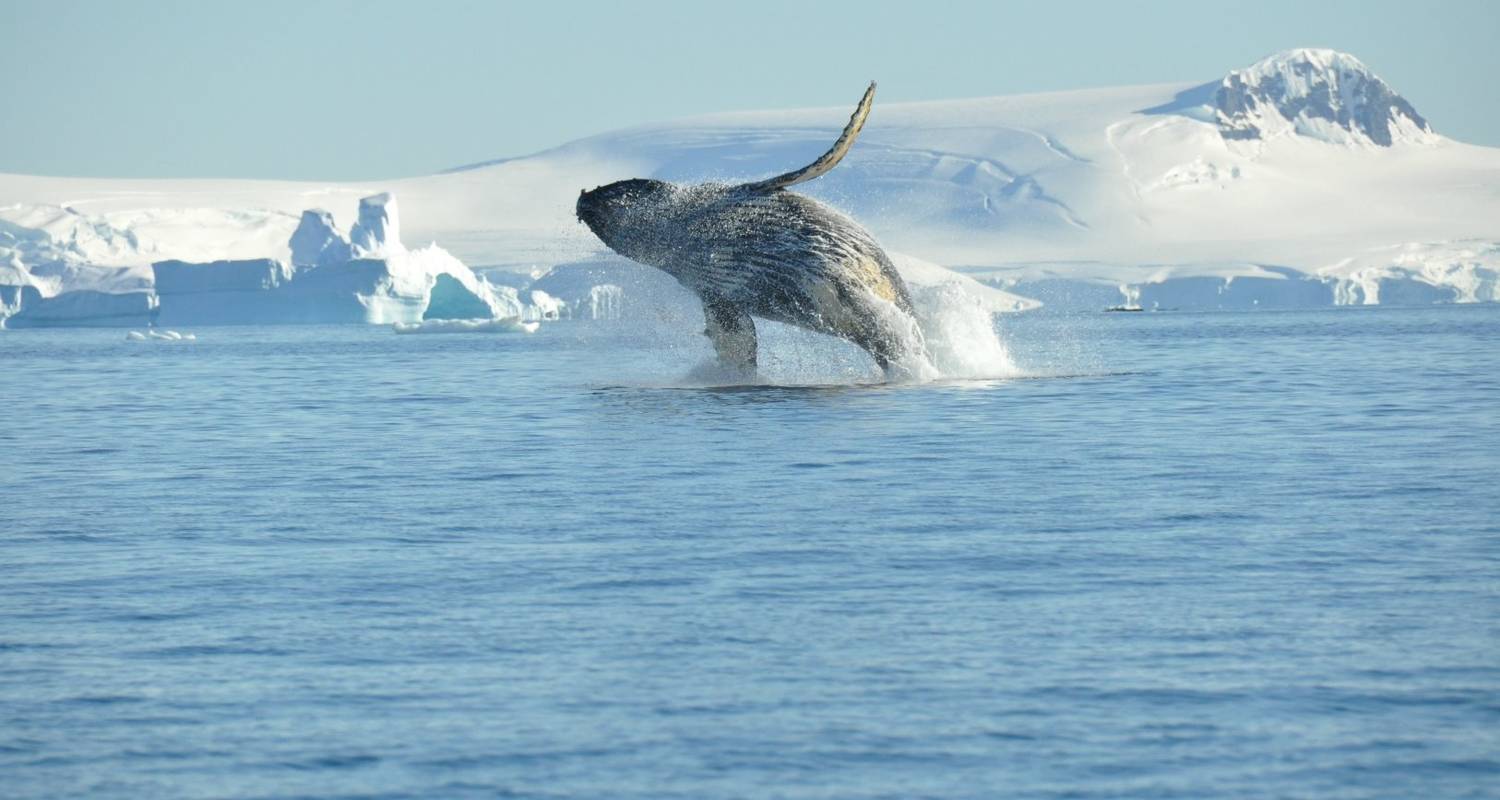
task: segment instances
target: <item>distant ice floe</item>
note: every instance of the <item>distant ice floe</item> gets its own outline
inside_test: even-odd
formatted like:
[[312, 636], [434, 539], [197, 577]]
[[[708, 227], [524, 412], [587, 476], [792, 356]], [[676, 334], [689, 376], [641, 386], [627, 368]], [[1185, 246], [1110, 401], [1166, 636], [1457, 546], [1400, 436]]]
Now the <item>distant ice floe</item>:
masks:
[[539, 318], [547, 320], [556, 320], [561, 318], [566, 304], [541, 289], [534, 289], [529, 292], [529, 296], [532, 306], [536, 308]]
[[1467, 240], [1448, 242], [1418, 242], [1373, 249], [1331, 265], [1319, 271], [1319, 276], [1332, 285], [1338, 305], [1411, 304], [1500, 302], [1500, 242]]
[[1366, 249], [1310, 272], [1280, 266], [1237, 262], [1160, 266], [1093, 263], [1053, 267], [1057, 274], [1027, 269], [1014, 276], [998, 269], [984, 276], [986, 281], [1006, 290], [1038, 300], [1050, 311], [1097, 311], [1116, 306], [1134, 307], [1146, 310], [1224, 310], [1303, 309], [1356, 305], [1419, 305], [1500, 302], [1500, 241], [1475, 239], [1440, 242], [1417, 242]]

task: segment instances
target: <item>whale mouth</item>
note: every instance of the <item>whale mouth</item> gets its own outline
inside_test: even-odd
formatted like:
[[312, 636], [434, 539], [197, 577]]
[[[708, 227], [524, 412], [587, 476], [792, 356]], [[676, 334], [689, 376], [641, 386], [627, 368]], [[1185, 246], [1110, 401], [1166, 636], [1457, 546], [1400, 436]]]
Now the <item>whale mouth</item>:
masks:
[[581, 189], [575, 205], [575, 217], [597, 235], [601, 230], [601, 226], [616, 213], [627, 199], [619, 188], [620, 184], [613, 184], [588, 190]]
[[575, 218], [581, 223], [588, 225], [588, 220], [585, 216], [587, 206], [591, 205], [590, 200], [590, 190], [580, 189], [580, 193], [578, 199], [575, 204]]

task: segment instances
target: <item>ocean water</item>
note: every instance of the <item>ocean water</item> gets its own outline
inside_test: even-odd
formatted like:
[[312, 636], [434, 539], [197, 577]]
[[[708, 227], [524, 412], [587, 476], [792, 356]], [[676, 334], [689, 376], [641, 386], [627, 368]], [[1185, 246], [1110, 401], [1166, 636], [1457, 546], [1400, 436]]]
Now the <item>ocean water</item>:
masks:
[[1500, 783], [1500, 306], [1286, 313], [1014, 316], [1000, 326], [1019, 378], [890, 386], [861, 385], [846, 352], [793, 343], [768, 359], [772, 372], [816, 378], [819, 386], [700, 387], [682, 380], [702, 353], [603, 323], [552, 323], [534, 335], [397, 336], [384, 327], [202, 328], [195, 343], [125, 342], [122, 330], [0, 331], [0, 795], [9, 798], [713, 798], [1497, 797]]

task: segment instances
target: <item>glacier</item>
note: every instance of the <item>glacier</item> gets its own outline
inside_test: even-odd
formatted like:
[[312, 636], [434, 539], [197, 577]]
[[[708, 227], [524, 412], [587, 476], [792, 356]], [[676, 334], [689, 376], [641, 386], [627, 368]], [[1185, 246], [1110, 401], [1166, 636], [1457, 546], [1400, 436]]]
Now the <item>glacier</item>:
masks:
[[[877, 104], [858, 146], [841, 167], [805, 189], [863, 222], [892, 252], [903, 253], [902, 272], [913, 285], [954, 283], [995, 313], [1109, 308], [1238, 310], [1402, 303], [1500, 302], [1500, 150], [1444, 138], [1413, 104], [1351, 54], [1297, 48], [1198, 82], [927, 102]], [[603, 133], [535, 154], [379, 183], [80, 179], [0, 174], [0, 316], [9, 324], [211, 324], [225, 321], [411, 323], [435, 316], [630, 319], [666, 309], [687, 315], [670, 280], [611, 258], [571, 215], [578, 190], [626, 177], [733, 181], [763, 177], [820, 153], [848, 115], [839, 107], [715, 114]], [[442, 245], [408, 249], [402, 238]], [[355, 219], [345, 234], [333, 220]]]

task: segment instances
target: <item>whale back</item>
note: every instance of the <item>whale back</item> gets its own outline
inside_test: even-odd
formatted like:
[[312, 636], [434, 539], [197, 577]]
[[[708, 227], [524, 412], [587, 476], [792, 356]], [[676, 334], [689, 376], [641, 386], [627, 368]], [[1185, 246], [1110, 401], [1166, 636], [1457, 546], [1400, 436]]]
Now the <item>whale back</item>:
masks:
[[851, 218], [805, 195], [789, 192], [757, 193], [731, 187], [715, 189], [701, 187], [694, 201], [687, 201], [644, 262], [665, 270], [693, 291], [725, 297], [751, 309], [752, 314], [794, 323], [772, 309], [808, 305], [803, 301], [823, 285], [851, 290], [859, 286], [909, 312], [911, 298], [888, 258], [871, 234]]

